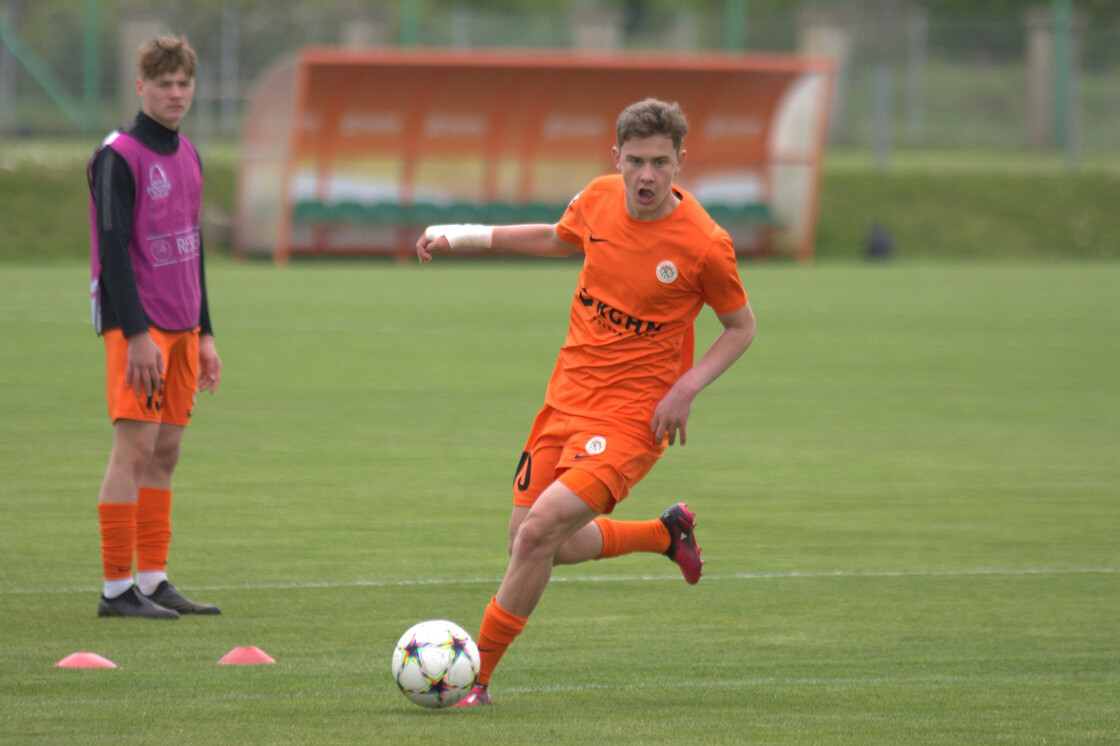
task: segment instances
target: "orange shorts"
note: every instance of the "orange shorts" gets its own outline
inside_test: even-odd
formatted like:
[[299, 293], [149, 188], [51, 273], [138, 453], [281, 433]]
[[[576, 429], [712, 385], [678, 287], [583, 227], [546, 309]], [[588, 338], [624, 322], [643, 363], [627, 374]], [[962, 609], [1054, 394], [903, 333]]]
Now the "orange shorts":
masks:
[[630, 431], [600, 420], [568, 415], [546, 405], [535, 419], [515, 476], [513, 489], [514, 505], [530, 507], [545, 489], [557, 480], [574, 491], [588, 506], [600, 514], [610, 514], [629, 492], [652, 468], [664, 452], [665, 445], [654, 443], [652, 435], [642, 437]]
[[109, 416], [113, 422], [123, 419], [183, 426], [188, 424], [193, 410], [198, 383], [199, 359], [199, 330], [168, 332], [150, 326], [150, 336], [160, 350], [163, 358], [164, 374], [161, 380], [161, 391], [150, 396], [142, 391], [138, 396], [126, 382], [128, 343], [120, 329], [109, 329], [103, 335], [106, 353], [106, 387]]

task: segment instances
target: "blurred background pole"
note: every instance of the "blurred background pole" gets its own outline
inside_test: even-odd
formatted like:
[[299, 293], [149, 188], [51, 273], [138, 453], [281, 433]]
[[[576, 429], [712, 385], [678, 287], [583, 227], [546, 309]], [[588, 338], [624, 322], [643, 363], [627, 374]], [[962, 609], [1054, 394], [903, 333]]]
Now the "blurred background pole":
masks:
[[82, 133], [88, 135], [94, 133], [99, 129], [98, 115], [100, 92], [100, 52], [101, 6], [100, 0], [86, 0], [83, 48], [83, 116]]
[[890, 166], [892, 133], [893, 127], [892, 76], [889, 64], [882, 62], [876, 65], [874, 72], [873, 112], [872, 133], [874, 161], [878, 170], [887, 171]]
[[1074, 115], [1074, 99], [1073, 95], [1074, 81], [1073, 71], [1072, 14], [1071, 0], [1052, 0], [1052, 23], [1054, 43], [1053, 74], [1053, 96], [1052, 109], [1054, 120], [1054, 130], [1056, 143], [1063, 151], [1071, 162], [1077, 159], [1077, 148]]
[[724, 48], [728, 51], [745, 51], [746, 45], [747, 0], [725, 0]]
[[[59, 107], [70, 121], [81, 130], [83, 126], [83, 114], [80, 104], [47, 65], [42, 62], [27, 45], [22, 42], [12, 25], [13, 19], [9, 11], [9, 4], [0, 3], [0, 36], [5, 48], [10, 54], [9, 61], [13, 59], [21, 63], [28, 73], [42, 89], [45, 94]], [[14, 106], [14, 100], [7, 105]]]
[[6, 31], [11, 23], [11, 9], [9, 4], [0, 4], [0, 138], [12, 132], [15, 127], [15, 120], [12, 114], [15, 106], [15, 65], [16, 61], [13, 53], [5, 41]]
[[404, 0], [401, 4], [400, 32], [401, 44], [404, 46], [416, 46], [419, 41], [419, 0]]
[[926, 110], [926, 93], [927, 39], [928, 30], [927, 13], [924, 8], [914, 8], [909, 11], [907, 23], [907, 44], [906, 129], [908, 141], [912, 145], [922, 144], [925, 138]]
[[237, 116], [240, 72], [239, 67], [239, 9], [232, 4], [228, 4], [222, 8], [220, 40], [220, 82], [219, 131], [224, 136], [233, 135], [237, 130]]

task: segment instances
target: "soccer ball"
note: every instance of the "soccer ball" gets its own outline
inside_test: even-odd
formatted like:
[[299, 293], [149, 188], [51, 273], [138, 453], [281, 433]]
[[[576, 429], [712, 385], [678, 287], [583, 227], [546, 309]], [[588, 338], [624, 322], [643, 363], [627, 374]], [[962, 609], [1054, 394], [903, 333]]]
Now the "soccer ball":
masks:
[[411, 701], [424, 707], [437, 708], [452, 706], [467, 696], [475, 682], [480, 664], [480, 656], [476, 645], [468, 633], [459, 626], [447, 620], [429, 620], [418, 623], [407, 630], [398, 641], [392, 657], [392, 673], [397, 686]]

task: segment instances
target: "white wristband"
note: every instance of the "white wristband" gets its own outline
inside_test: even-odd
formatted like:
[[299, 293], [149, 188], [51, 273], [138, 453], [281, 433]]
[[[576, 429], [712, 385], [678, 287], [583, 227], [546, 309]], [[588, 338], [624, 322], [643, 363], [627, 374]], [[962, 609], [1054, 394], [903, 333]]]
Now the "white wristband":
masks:
[[426, 229], [425, 235], [429, 242], [435, 240], [441, 236], [445, 236], [451, 249], [457, 249], [467, 247], [491, 249], [493, 226], [473, 224], [447, 224], [431, 226]]

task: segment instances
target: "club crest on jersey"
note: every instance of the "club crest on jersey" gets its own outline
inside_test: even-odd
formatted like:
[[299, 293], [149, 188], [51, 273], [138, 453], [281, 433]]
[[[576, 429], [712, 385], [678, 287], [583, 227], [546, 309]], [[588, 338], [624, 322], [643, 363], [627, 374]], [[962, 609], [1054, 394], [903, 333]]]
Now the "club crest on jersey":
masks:
[[604, 452], [607, 446], [607, 442], [605, 438], [597, 435], [591, 438], [585, 445], [584, 449], [588, 455], [597, 455]]
[[656, 269], [656, 276], [659, 281], [664, 284], [669, 284], [673, 282], [678, 278], [679, 274], [678, 270], [675, 264], [671, 261], [666, 260], [661, 262]]
[[172, 186], [166, 175], [162, 167], [157, 163], [150, 166], [148, 175], [149, 183], [146, 189], [149, 196], [152, 200], [164, 199], [168, 197]]

